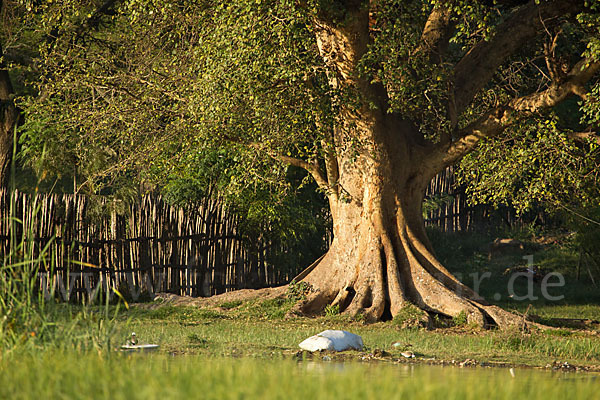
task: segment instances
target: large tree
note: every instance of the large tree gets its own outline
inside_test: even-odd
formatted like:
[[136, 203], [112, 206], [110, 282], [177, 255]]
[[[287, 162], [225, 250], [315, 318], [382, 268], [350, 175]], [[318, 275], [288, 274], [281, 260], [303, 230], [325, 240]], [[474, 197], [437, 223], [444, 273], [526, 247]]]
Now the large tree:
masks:
[[229, 149], [232, 186], [281, 177], [282, 164], [306, 169], [328, 199], [333, 222], [334, 239], [327, 253], [300, 276], [313, 290], [296, 310], [308, 313], [320, 312], [327, 304], [338, 305], [342, 312], [372, 320], [392, 317], [410, 303], [430, 312], [453, 316], [465, 313], [469, 322], [507, 327], [523, 320], [481, 299], [438, 262], [424, 228], [422, 204], [426, 188], [433, 177], [471, 152], [482, 139], [495, 137], [529, 119], [550, 119], [553, 107], [573, 95], [581, 97], [583, 106], [595, 109], [595, 97], [587, 92], [600, 69], [597, 3], [580, 0], [513, 1], [439, 0], [351, 0], [180, 2], [166, 3], [143, 0], [124, 1], [104, 26], [81, 38], [73, 28], [92, 15], [84, 11], [89, 3], [70, 0], [68, 6], [48, 6], [47, 21], [60, 21], [57, 38], [66, 38], [43, 50], [41, 97], [25, 103], [31, 121], [26, 131], [29, 149], [55, 147], [57, 155], [73, 154], [81, 166], [87, 162], [90, 181], [105, 182], [106, 176], [137, 170], [145, 180], [158, 170], [170, 170], [189, 155], [216, 148]]
[[[524, 93], [483, 110], [472, 104], [493, 81], [504, 64], [549, 30], [557, 33], [557, 27], [584, 10], [584, 1], [531, 1], [517, 8], [497, 9], [502, 15], [490, 36], [477, 40], [455, 61], [446, 55], [452, 31], [456, 24], [452, 2], [437, 2], [423, 27], [419, 44], [410, 51], [417, 59], [423, 52], [431, 63], [452, 63], [446, 70], [447, 92], [437, 111], [447, 115], [448, 127], [437, 133], [419, 129], [420, 121], [411, 121], [389, 111], [389, 85], [356, 72], [372, 41], [370, 14], [373, 10], [364, 2], [345, 2], [344, 22], [339, 22], [331, 15], [321, 12], [315, 29], [320, 52], [328, 66], [331, 86], [354, 88], [365, 102], [359, 107], [341, 106], [341, 123], [334, 128], [335, 157], [327, 164], [327, 180], [315, 170], [315, 179], [335, 188], [329, 196], [334, 224], [334, 241], [327, 255], [305, 279], [319, 290], [310, 297], [305, 307], [316, 310], [333, 301], [351, 313], [363, 312], [371, 319], [381, 318], [387, 305], [393, 316], [409, 301], [424, 309], [450, 315], [465, 312], [469, 321], [483, 325], [488, 317], [501, 326], [514, 323], [512, 315], [479, 299], [476, 294], [457, 280], [437, 261], [424, 229], [421, 206], [426, 188], [434, 176], [472, 150], [482, 138], [497, 135], [524, 116], [554, 106], [572, 94], [585, 97], [585, 85], [600, 69], [600, 61], [584, 58], [571, 65], [553, 65], [549, 54], [550, 71], [558, 69], [546, 86], [532, 93]], [[358, 140], [361, 144], [359, 155], [354, 154], [348, 140]], [[464, 118], [465, 112], [477, 110], [477, 116]], [[428, 136], [439, 135], [435, 140], [428, 140]], [[342, 189], [347, 196], [341, 199]]]

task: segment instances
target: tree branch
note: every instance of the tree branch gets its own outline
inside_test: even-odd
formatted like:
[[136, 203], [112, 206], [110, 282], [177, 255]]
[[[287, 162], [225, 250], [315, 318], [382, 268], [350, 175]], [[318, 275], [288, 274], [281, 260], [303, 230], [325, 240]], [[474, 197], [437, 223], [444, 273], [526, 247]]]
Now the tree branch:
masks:
[[583, 132], [571, 132], [566, 135], [572, 140], [580, 142], [593, 141], [599, 145], [600, 145], [600, 136], [597, 132], [593, 131], [587, 131]]
[[302, 168], [309, 172], [313, 177], [320, 188], [325, 190], [329, 189], [329, 185], [319, 166], [317, 161], [310, 163], [304, 160], [292, 157], [279, 154], [273, 154], [273, 153], [269, 155], [275, 159], [286, 163], [290, 165]]
[[311, 163], [301, 159], [280, 154], [274, 151], [262, 148], [258, 143], [250, 143], [237, 139], [222, 136], [223, 139], [231, 143], [244, 146], [259, 151], [264, 152], [273, 159], [279, 161], [304, 169], [311, 174], [320, 188], [324, 190], [329, 190], [330, 186], [325, 176], [321, 170], [318, 162], [316, 159]]
[[437, 63], [442, 62], [443, 56], [448, 47], [452, 31], [451, 15], [452, 15], [451, 9], [445, 5], [434, 8], [429, 16], [422, 33], [421, 38], [421, 43], [417, 51], [426, 53], [431, 62]]
[[476, 95], [489, 81], [500, 66], [509, 57], [517, 51], [528, 41], [534, 38], [541, 32], [560, 23], [563, 17], [576, 13], [584, 9], [584, 0], [550, 0], [537, 4], [532, 0], [526, 5], [517, 9], [502, 23], [497, 27], [495, 35], [489, 41], [483, 40], [473, 47], [457, 64], [454, 69], [453, 92], [453, 103], [449, 105], [451, 120], [455, 121]]
[[482, 138], [496, 136], [524, 116], [532, 114], [539, 110], [555, 106], [573, 94], [585, 98], [586, 94], [585, 84], [600, 70], [600, 62], [594, 62], [584, 59], [577, 63], [571, 70], [563, 82], [553, 84], [544, 91], [513, 99], [505, 104], [490, 110], [481, 117], [460, 131], [458, 139], [447, 145], [438, 146], [437, 150], [431, 154], [432, 162], [436, 164], [436, 169], [442, 170], [445, 166], [453, 164], [473, 149]]
[[99, 27], [103, 17], [107, 16], [111, 16], [116, 13], [115, 8], [120, 4], [121, 0], [107, 0], [99, 6], [76, 30], [76, 36], [75, 43], [85, 34], [85, 32]]
[[587, 59], [583, 59], [576, 64], [570, 71], [565, 80], [560, 83], [552, 84], [549, 88], [544, 91], [515, 99], [509, 103], [509, 107], [516, 111], [520, 111], [535, 112], [539, 109], [553, 107], [565, 99], [573, 93], [583, 99], [587, 98], [585, 85], [600, 69], [600, 62], [591, 62]]

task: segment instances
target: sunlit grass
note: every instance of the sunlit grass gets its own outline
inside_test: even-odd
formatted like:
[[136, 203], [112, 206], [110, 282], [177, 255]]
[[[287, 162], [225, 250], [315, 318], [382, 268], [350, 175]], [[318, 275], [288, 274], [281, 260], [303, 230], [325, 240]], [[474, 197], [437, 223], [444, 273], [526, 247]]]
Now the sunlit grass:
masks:
[[541, 372], [533, 370], [517, 370], [514, 378], [506, 369], [471, 369], [467, 368], [395, 365], [378, 365], [359, 363], [296, 362], [289, 360], [270, 360], [193, 357], [171, 357], [163, 355], [114, 355], [109, 357], [92, 354], [60, 353], [47, 352], [41, 356], [25, 356], [13, 361], [9, 367], [0, 363], [0, 398], [21, 399], [39, 398], [98, 399], [219, 399], [435, 399], [591, 399], [596, 395], [599, 382], [595, 376]]
[[413, 329], [400, 329], [391, 322], [371, 324], [367, 325], [338, 318], [261, 319], [237, 314], [195, 308], [166, 306], [155, 310], [135, 309], [121, 313], [120, 319], [130, 318], [129, 330], [135, 331], [143, 342], [161, 344], [161, 351], [166, 353], [214, 356], [245, 356], [275, 358], [287, 356], [298, 349], [298, 344], [307, 337], [326, 329], [343, 329], [361, 335], [368, 350], [382, 349], [397, 357], [402, 349], [395, 349], [390, 345], [394, 342], [410, 344], [410, 349], [422, 359], [451, 360], [461, 361], [467, 358], [473, 358], [481, 362], [499, 362], [518, 365], [545, 365], [554, 361], [567, 362], [578, 365], [600, 365], [600, 341], [596, 336], [569, 330], [555, 330], [528, 334], [518, 331], [508, 332], [493, 330], [484, 331], [467, 327], [459, 329], [439, 329], [432, 331]]

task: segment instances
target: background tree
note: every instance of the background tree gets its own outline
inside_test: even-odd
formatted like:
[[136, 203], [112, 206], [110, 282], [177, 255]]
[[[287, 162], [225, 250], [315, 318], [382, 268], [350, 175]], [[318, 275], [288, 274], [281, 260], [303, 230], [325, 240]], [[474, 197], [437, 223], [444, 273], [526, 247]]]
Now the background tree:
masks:
[[[264, 254], [258, 243], [268, 246], [268, 262], [277, 264], [279, 268], [294, 271], [322, 254], [328, 217], [322, 193], [314, 193], [314, 185], [301, 169], [273, 168], [273, 163], [261, 159], [258, 151], [249, 155], [237, 144], [214, 139], [214, 125], [200, 130], [197, 135], [189, 135], [200, 125], [209, 124], [208, 115], [200, 116], [197, 109], [201, 96], [212, 97], [210, 92], [185, 93], [198, 83], [196, 73], [204, 67], [193, 65], [215, 53], [218, 49], [202, 49], [198, 40], [211, 27], [196, 26], [208, 12], [195, 2], [175, 4], [108, 0], [99, 2], [72, 1], [57, 3], [40, 3], [29, 17], [30, 34], [39, 58], [32, 67], [37, 73], [27, 82], [38, 94], [20, 97], [29, 112], [23, 131], [21, 158], [49, 183], [40, 186], [80, 193], [97, 193], [118, 201], [105, 204], [126, 204], [136, 200], [140, 190], [160, 191], [170, 202], [187, 208], [197, 206], [198, 200], [217, 195], [226, 201], [229, 208], [243, 217], [240, 231], [254, 252]], [[206, 89], [222, 95], [217, 85], [222, 85], [204, 76]], [[241, 60], [231, 55], [229, 62], [239, 65]], [[261, 106], [272, 115], [267, 99]], [[216, 72], [232, 65], [215, 66]]]
[[[552, 121], [548, 112], [573, 94], [580, 97], [583, 109], [598, 110], [587, 86], [599, 72], [597, 3], [582, 0], [504, 1], [447, 0], [309, 1], [162, 2], [147, 0], [124, 0], [109, 19], [76, 42], [77, 28], [89, 15], [90, 2], [73, 1], [43, 9], [45, 21], [54, 21], [57, 40], [41, 49], [39, 96], [24, 101], [29, 121], [24, 131], [30, 156], [51, 148], [51, 162], [70, 156], [87, 178], [84, 186], [95, 191], [121, 177], [151, 181], [189, 155], [225, 150], [234, 162], [227, 186], [234, 190], [265, 184], [271, 191], [285, 190], [286, 165], [305, 169], [328, 199], [333, 223], [334, 241], [326, 254], [301, 276], [315, 289], [297, 310], [316, 313], [328, 304], [338, 305], [343, 312], [373, 320], [392, 317], [409, 303], [434, 313], [454, 316], [465, 313], [469, 321], [481, 325], [492, 322], [503, 328], [522, 321], [517, 316], [489, 304], [451, 275], [436, 259], [423, 227], [422, 204], [425, 189], [433, 176], [471, 152], [482, 139], [497, 137], [510, 128], [518, 135], [527, 135], [533, 121]], [[565, 36], [570, 46], [559, 42]]]
[[11, 22], [17, 20], [14, 15], [19, 13], [20, 10], [9, 9], [10, 5], [0, 0], [0, 22], [4, 27], [0, 35], [0, 187], [6, 184], [8, 180], [11, 161], [14, 150], [14, 141], [15, 133], [14, 129], [19, 117], [19, 113], [13, 101], [14, 91], [11, 77], [9, 73], [8, 63], [5, 56], [5, 49], [7, 44], [15, 41], [15, 33], [11, 31]]

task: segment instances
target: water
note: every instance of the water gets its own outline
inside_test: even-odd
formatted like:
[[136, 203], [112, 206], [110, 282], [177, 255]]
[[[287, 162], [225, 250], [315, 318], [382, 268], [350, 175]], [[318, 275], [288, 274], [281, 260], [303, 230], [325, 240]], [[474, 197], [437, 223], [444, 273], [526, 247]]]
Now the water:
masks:
[[[299, 363], [298, 367], [304, 375], [315, 380], [325, 387], [340, 385], [353, 385], [358, 375], [363, 382], [385, 382], [387, 386], [383, 388], [381, 395], [391, 392], [402, 398], [412, 398], [416, 396], [425, 399], [449, 398], [456, 399], [538, 399], [542, 400], [559, 399], [600, 399], [600, 375], [595, 373], [556, 371], [525, 368], [473, 367], [444, 366], [413, 363], [407, 364], [369, 363], [352, 363], [310, 361]], [[370, 392], [375, 398], [379, 396], [376, 390], [372, 392], [367, 391], [356, 398], [368, 398]]]
[[418, 378], [422, 376], [429, 376], [450, 377], [467, 380], [471, 379], [486, 380], [490, 378], [504, 377], [518, 380], [523, 379], [533, 379], [540, 382], [571, 381], [592, 381], [600, 383], [600, 373], [579, 372], [559, 370], [552, 370], [533, 368], [480, 367], [464, 367], [444, 365], [435, 365], [420, 363], [403, 363], [399, 364], [376, 362], [367, 362], [363, 363], [355, 362], [313, 361], [304, 361], [299, 364], [299, 368], [309, 374], [342, 374], [353, 369], [364, 369], [366, 373], [391, 372], [400, 379]]

